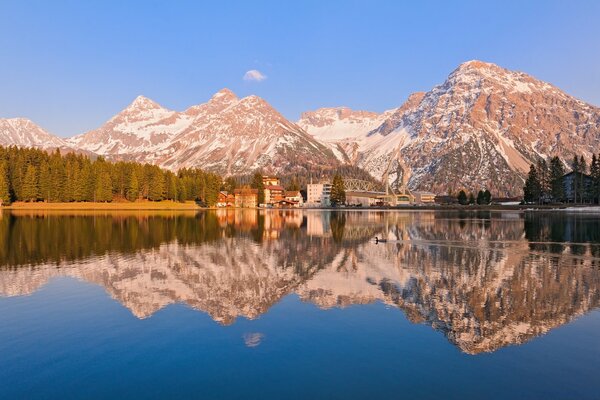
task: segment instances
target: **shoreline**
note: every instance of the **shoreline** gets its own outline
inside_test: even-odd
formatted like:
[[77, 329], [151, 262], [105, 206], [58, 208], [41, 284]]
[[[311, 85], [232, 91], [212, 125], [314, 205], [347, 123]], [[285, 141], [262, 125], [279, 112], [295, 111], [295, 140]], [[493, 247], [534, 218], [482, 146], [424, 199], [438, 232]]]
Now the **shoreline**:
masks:
[[391, 207], [315, 207], [262, 208], [260, 207], [248, 208], [224, 207], [203, 207], [192, 201], [182, 203], [171, 201], [152, 202], [148, 201], [138, 202], [113, 202], [109, 203], [91, 202], [59, 202], [55, 203], [39, 202], [16, 202], [6, 206], [1, 206], [0, 210], [47, 211], [166, 211], [190, 211], [213, 210], [270, 210], [343, 211], [458, 211], [493, 211], [512, 210], [516, 211], [537, 210], [562, 210], [573, 209], [584, 210], [588, 208], [598, 209], [598, 205], [577, 205], [569, 204], [547, 205], [474, 205], [406, 205]]

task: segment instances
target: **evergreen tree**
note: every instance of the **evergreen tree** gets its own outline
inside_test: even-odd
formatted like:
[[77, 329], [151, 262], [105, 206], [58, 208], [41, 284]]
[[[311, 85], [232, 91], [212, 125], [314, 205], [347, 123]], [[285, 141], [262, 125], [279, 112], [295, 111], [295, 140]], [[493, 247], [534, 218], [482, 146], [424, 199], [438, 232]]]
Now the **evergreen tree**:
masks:
[[476, 202], [478, 205], [482, 205], [484, 201], [484, 192], [481, 190], [479, 190], [476, 198]]
[[537, 172], [536, 167], [532, 164], [525, 183], [524, 190], [524, 200], [529, 203], [534, 202], [539, 202], [541, 198], [542, 191], [541, 186]]
[[550, 173], [548, 165], [544, 159], [539, 159], [537, 163], [536, 169], [538, 177], [540, 184], [540, 190], [541, 190], [540, 194], [541, 198], [545, 201], [549, 198], [551, 194]]
[[559, 201], [563, 200], [565, 196], [564, 191], [564, 180], [563, 178], [565, 174], [564, 168], [562, 162], [558, 156], [556, 156], [551, 159], [550, 164], [550, 171], [549, 176], [551, 192], [551, 196], [554, 201]]
[[224, 182], [223, 186], [223, 190], [229, 193], [233, 193], [234, 191], [237, 187], [237, 180], [233, 177], [227, 177]]
[[25, 201], [37, 201], [39, 192], [39, 188], [37, 172], [35, 166], [30, 163], [27, 167], [23, 182], [22, 195], [22, 199]]
[[460, 190], [459, 194], [457, 195], [457, 199], [460, 205], [467, 205], [468, 203], [468, 199], [465, 191], [464, 190]]
[[343, 205], [346, 201], [346, 196], [345, 192], [344, 183], [342, 176], [336, 173], [333, 178], [332, 186], [331, 190], [330, 199], [333, 206]]
[[52, 186], [50, 167], [48, 163], [44, 160], [40, 165], [39, 174], [39, 192], [41, 199], [48, 202], [52, 201], [50, 194], [51, 192], [51, 184]]
[[259, 190], [258, 191], [258, 198], [257, 200], [258, 204], [264, 204], [265, 200], [264, 186], [261, 172], [256, 172], [253, 176], [250, 186], [251, 188]]
[[126, 193], [126, 197], [128, 200], [133, 202], [139, 198], [139, 181], [137, 177], [137, 175], [134, 170], [130, 175], [129, 184], [128, 182]]
[[585, 160], [583, 156], [580, 156], [579, 165], [579, 167], [580, 173], [578, 177], [579, 182], [578, 183], [580, 195], [580, 202], [586, 202], [589, 193], [585, 183], [585, 176], [583, 175], [587, 174], [587, 165]]
[[6, 164], [4, 161], [0, 161], [0, 203], [5, 205], [9, 204], [11, 199], [10, 196], [10, 192], [8, 176], [6, 169]]
[[593, 153], [590, 168], [590, 173], [592, 180], [590, 191], [590, 197], [594, 203], [600, 203], [600, 153], [597, 158]]
[[96, 185], [94, 195], [94, 200], [97, 202], [108, 202], [112, 201], [112, 186], [110, 174], [106, 171], [101, 171], [98, 175], [96, 181]]
[[484, 204], [488, 205], [491, 204], [492, 198], [491, 192], [487, 189], [484, 192]]

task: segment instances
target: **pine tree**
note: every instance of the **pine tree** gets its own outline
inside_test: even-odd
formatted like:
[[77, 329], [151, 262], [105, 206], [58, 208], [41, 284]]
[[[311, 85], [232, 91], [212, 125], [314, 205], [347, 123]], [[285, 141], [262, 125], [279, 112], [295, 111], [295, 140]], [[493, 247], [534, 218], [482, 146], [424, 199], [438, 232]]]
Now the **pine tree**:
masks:
[[343, 205], [346, 201], [346, 196], [345, 192], [344, 183], [342, 176], [336, 173], [333, 178], [332, 187], [331, 189], [330, 200], [333, 206]]
[[227, 177], [224, 182], [223, 186], [223, 190], [229, 193], [233, 193], [234, 191], [237, 187], [238, 186], [237, 181], [234, 177]]
[[138, 199], [139, 195], [139, 181], [135, 172], [136, 171], [132, 171], [127, 187], [126, 194], [126, 198], [130, 201], [134, 201]]
[[524, 198], [525, 202], [539, 202], [541, 197], [542, 191], [541, 186], [537, 172], [536, 167], [532, 164], [525, 183], [524, 190]]
[[479, 190], [477, 195], [476, 202], [479, 206], [480, 205], [484, 204], [484, 192], [481, 190]]
[[563, 179], [565, 173], [564, 169], [563, 164], [559, 157], [557, 155], [551, 159], [550, 164], [550, 171], [549, 176], [551, 192], [551, 196], [554, 202], [561, 201], [565, 198], [564, 189], [564, 177]]
[[590, 168], [590, 173], [592, 180], [590, 191], [590, 197], [594, 203], [600, 203], [600, 153], [598, 157], [593, 153]]
[[37, 171], [34, 165], [30, 164], [27, 167], [23, 182], [22, 195], [22, 199], [25, 201], [37, 201], [39, 192], [38, 179], [37, 175]]
[[10, 191], [7, 171], [6, 170], [6, 164], [3, 160], [0, 164], [0, 203], [5, 205], [9, 204], [11, 199], [10, 196]]
[[484, 192], [484, 201], [487, 205], [491, 204], [492, 198], [491, 192], [487, 189]]
[[540, 184], [540, 188], [541, 192], [540, 194], [541, 198], [545, 201], [550, 197], [551, 191], [550, 177], [550, 173], [548, 165], [544, 159], [539, 159], [537, 163], [536, 169], [538, 177]]
[[465, 191], [464, 190], [460, 190], [459, 194], [457, 195], [457, 199], [460, 205], [467, 205], [468, 203], [468, 199]]
[[40, 165], [39, 170], [39, 193], [41, 199], [46, 201], [51, 202], [52, 200], [50, 195], [52, 182], [51, 181], [51, 176], [50, 167], [48, 163], [44, 160]]

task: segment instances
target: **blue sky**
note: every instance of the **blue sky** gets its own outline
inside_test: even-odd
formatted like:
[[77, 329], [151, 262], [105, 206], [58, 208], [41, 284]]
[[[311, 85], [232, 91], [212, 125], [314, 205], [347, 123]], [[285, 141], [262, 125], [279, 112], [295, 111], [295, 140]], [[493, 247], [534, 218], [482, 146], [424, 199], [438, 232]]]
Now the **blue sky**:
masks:
[[[301, 112], [325, 106], [340, 106], [379, 111], [399, 106], [411, 92], [429, 89], [440, 82], [463, 61], [478, 59], [496, 63], [507, 68], [524, 71], [556, 85], [570, 94], [600, 106], [600, 1], [333, 1], [91, 1], [54, 1], [0, 0], [0, 117], [28, 117], [54, 134], [69, 136], [98, 127], [141, 93], [166, 107], [178, 110], [206, 101], [217, 90], [226, 86], [241, 96], [256, 94], [264, 98], [290, 119], [296, 120]], [[242, 79], [248, 70], [257, 70], [267, 78], [260, 81]]]

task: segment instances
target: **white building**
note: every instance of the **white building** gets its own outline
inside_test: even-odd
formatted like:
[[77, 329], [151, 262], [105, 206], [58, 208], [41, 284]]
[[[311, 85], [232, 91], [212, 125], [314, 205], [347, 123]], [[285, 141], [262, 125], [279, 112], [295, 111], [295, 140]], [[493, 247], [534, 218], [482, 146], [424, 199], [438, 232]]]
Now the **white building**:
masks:
[[332, 185], [329, 183], [324, 183], [312, 184], [312, 183], [307, 185], [307, 205], [312, 207], [318, 206], [329, 207], [331, 204], [330, 198]]

